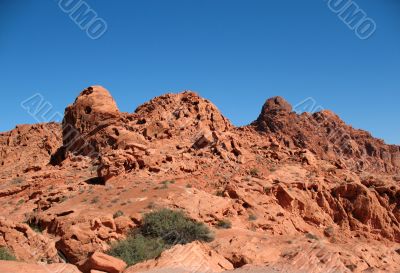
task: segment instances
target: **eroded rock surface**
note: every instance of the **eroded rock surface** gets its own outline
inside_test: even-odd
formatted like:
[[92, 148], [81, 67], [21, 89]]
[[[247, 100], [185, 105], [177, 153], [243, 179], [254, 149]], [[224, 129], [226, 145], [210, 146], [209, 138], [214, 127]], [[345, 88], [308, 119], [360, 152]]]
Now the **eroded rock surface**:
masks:
[[[41, 272], [35, 263], [66, 262], [81, 266], [82, 271], [122, 272], [122, 267], [109, 268], [109, 259], [102, 256], [113, 242], [124, 239], [133, 229], [141, 225], [144, 213], [165, 207], [182, 210], [190, 217], [207, 225], [215, 234], [215, 240], [210, 244], [197, 243], [173, 247], [157, 258], [128, 268], [124, 272], [172, 272], [208, 268], [210, 272], [263, 270], [267, 272], [348, 272], [400, 272], [400, 227], [399, 146], [388, 145], [364, 131], [352, 128], [331, 111], [297, 114], [289, 103], [279, 96], [266, 101], [257, 120], [248, 126], [234, 127], [211, 102], [190, 91], [160, 96], [140, 106], [132, 113], [121, 113], [110, 93], [104, 87], [92, 86], [82, 91], [73, 104], [67, 107], [62, 125], [56, 123], [17, 126], [14, 130], [0, 134], [0, 203], [3, 209], [0, 213], [0, 247], [7, 247], [20, 260], [31, 264], [0, 263], [0, 268], [15, 268], [17, 273], [31, 266], [31, 272]], [[220, 221], [229, 221], [231, 228], [222, 230], [219, 226]]]

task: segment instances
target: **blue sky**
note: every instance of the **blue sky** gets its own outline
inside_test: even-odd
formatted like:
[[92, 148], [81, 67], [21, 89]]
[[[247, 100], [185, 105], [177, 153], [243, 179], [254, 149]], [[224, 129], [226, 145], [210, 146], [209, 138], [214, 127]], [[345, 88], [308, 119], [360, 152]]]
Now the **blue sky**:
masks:
[[122, 111], [131, 112], [140, 104], [160, 94], [191, 89], [212, 100], [235, 125], [247, 124], [257, 118], [265, 99], [277, 95], [283, 96], [294, 105], [310, 96], [324, 108], [333, 110], [351, 125], [371, 131], [373, 135], [392, 143], [400, 144], [399, 102], [400, 98], [400, 2], [396, 0], [359, 0], [355, 2], [376, 22], [377, 30], [369, 39], [361, 40], [328, 7], [325, 0], [300, 1], [296, 0], [168, 0], [118, 1], [94, 0], [85, 2], [108, 24], [107, 32], [97, 40], [90, 39], [59, 6], [56, 0], [0, 0], [0, 88], [2, 96], [0, 108], [0, 131], [11, 130], [16, 124], [36, 122], [20, 105], [22, 101], [38, 92], [54, 106], [53, 110], [62, 112], [67, 104], [71, 103], [80, 91], [90, 85], [102, 85], [110, 90]]

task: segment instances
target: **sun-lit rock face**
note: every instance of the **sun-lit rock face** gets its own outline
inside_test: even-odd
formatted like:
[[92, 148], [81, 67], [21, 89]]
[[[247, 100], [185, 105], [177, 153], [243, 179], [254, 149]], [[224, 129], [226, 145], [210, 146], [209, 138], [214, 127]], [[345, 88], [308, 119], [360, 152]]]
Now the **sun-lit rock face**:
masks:
[[277, 96], [278, 97], [269, 98], [263, 106], [262, 109], [262, 114], [260, 115], [273, 114], [284, 112], [289, 113], [292, 111], [292, 107], [284, 98]]
[[92, 130], [97, 128], [101, 121], [111, 118], [116, 118], [119, 114], [119, 110], [114, 100], [108, 91], [104, 88], [100, 86], [92, 86], [82, 91], [73, 104], [67, 107], [65, 111], [65, 115], [63, 123], [63, 126], [66, 130], [69, 125], [81, 133], [88, 133]]
[[263, 131], [274, 133], [278, 133], [286, 125], [284, 121], [290, 120], [289, 116], [290, 116], [292, 110], [292, 106], [285, 100], [281, 97], [274, 97], [267, 100], [263, 106], [260, 114], [256, 122], [259, 129]]
[[[235, 127], [225, 118], [214, 104], [191, 91], [159, 96], [140, 106], [132, 113], [121, 113], [110, 93], [100, 86], [92, 86], [82, 91], [73, 104], [67, 107], [62, 127], [56, 123], [17, 126], [14, 130], [0, 135], [0, 247], [6, 246], [21, 262], [59, 262], [63, 260], [76, 265], [83, 273], [100, 271], [121, 272], [126, 264], [104, 254], [115, 241], [122, 240], [142, 226], [145, 213], [163, 208], [182, 210], [191, 218], [208, 226], [214, 234], [215, 240], [207, 244], [198, 242], [172, 247], [155, 259], [128, 268], [123, 272], [141, 272], [145, 270], [177, 270], [190, 271], [202, 266], [217, 272], [232, 270], [274, 269], [291, 272], [300, 268], [307, 272], [321, 273], [335, 270], [339, 272], [400, 272], [400, 237], [399, 182], [400, 146], [388, 145], [364, 131], [353, 129], [331, 111], [297, 114], [289, 103], [279, 96], [266, 101], [257, 120], [247, 126]], [[0, 270], [11, 268], [17, 272], [41, 272], [36, 266], [22, 263], [17, 271], [15, 263], [0, 262]], [[45, 267], [58, 270], [59, 264]], [[73, 272], [80, 272], [72, 265]]]
[[[63, 124], [63, 135], [64, 145], [57, 155], [53, 156], [55, 164], [60, 164], [70, 154], [89, 156], [99, 160], [98, 174], [100, 178], [107, 180], [121, 173], [132, 171], [142, 168], [159, 169], [163, 163], [165, 155], [150, 154], [149, 149], [154, 149], [149, 142], [161, 142], [165, 139], [170, 139], [178, 145], [199, 148], [215, 142], [217, 138], [217, 133], [224, 133], [233, 128], [231, 124], [212, 103], [193, 92], [187, 91], [177, 94], [167, 94], [156, 98], [140, 106], [132, 114], [119, 112], [115, 102], [107, 90], [98, 86], [93, 86], [82, 91], [73, 104], [66, 108]], [[172, 154], [176, 152], [175, 146], [171, 152]]]
[[253, 124], [258, 130], [274, 136], [280, 139], [281, 143], [289, 148], [305, 148], [312, 151], [321, 158], [333, 161], [338, 165], [361, 171], [370, 170], [396, 173], [399, 169], [399, 147], [394, 145], [386, 145], [382, 140], [374, 138], [366, 131], [355, 129], [348, 125], [335, 114], [331, 111], [325, 110], [312, 114], [308, 113], [298, 114], [292, 111], [292, 106], [281, 97], [274, 97], [266, 101], [258, 118]]
[[[177, 94], [168, 94], [155, 98], [148, 102], [138, 107], [135, 111], [142, 118], [142, 122], [146, 122], [148, 124], [153, 124], [156, 122], [162, 122], [166, 129], [179, 132], [180, 131], [205, 129], [213, 131], [223, 132], [229, 130], [232, 126], [228, 119], [223, 116], [215, 105], [208, 100], [200, 97], [199, 95], [191, 91], [187, 91]], [[151, 127], [147, 130], [151, 131]]]
[[0, 133], [0, 178], [8, 179], [14, 175], [26, 172], [44, 169], [49, 161], [49, 155], [54, 154], [62, 144], [62, 135], [60, 123], [46, 123], [44, 124], [22, 125], [15, 126], [16, 128], [8, 132]]
[[63, 121], [63, 142], [65, 146], [76, 146], [75, 149], [79, 149], [82, 144], [77, 139], [81, 137], [84, 137], [100, 129], [103, 125], [105, 121], [119, 117], [119, 110], [114, 100], [108, 91], [104, 88], [100, 86], [91, 86], [81, 92], [73, 104], [67, 107], [65, 111], [65, 115]]

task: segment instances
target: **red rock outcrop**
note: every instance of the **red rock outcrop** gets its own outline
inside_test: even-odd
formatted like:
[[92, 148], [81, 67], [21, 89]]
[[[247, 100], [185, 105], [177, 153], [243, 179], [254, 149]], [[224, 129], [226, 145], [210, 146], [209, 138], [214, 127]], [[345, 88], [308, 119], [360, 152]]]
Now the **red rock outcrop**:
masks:
[[224, 132], [232, 128], [231, 124], [219, 111], [216, 106], [209, 101], [200, 97], [195, 92], [187, 91], [180, 94], [169, 94], [158, 97], [138, 107], [135, 112], [138, 116], [139, 123], [143, 123], [142, 132], [148, 139], [176, 136], [181, 134], [186, 135], [191, 132], [195, 134], [202, 130]]
[[127, 264], [121, 260], [110, 256], [100, 252], [95, 252], [86, 260], [81, 263], [79, 269], [84, 273], [90, 273], [93, 271], [91, 270], [96, 270], [111, 273], [122, 273], [127, 266]]
[[83, 217], [71, 215], [66, 220], [61, 217], [54, 219], [46, 224], [44, 219], [41, 220], [47, 227], [48, 232], [58, 235], [60, 238], [55, 244], [58, 250], [66, 257], [68, 261], [75, 264], [83, 260], [95, 251], [107, 251], [111, 242], [124, 238], [136, 225], [128, 218], [124, 216], [116, 219], [113, 219], [112, 215], [106, 215], [106, 214], [96, 217], [94, 214]]
[[261, 114], [253, 124], [258, 130], [277, 137], [281, 143], [290, 149], [296, 148], [306, 148], [318, 155], [321, 159], [325, 159], [334, 162], [339, 166], [351, 169], [357, 171], [371, 171], [385, 173], [395, 173], [399, 171], [400, 164], [398, 159], [400, 158], [400, 151], [399, 146], [391, 145], [387, 145], [381, 140], [372, 137], [370, 133], [362, 130], [357, 130], [346, 124], [336, 115], [330, 111], [325, 110], [311, 114], [309, 113], [298, 114], [293, 112], [290, 104], [280, 97], [276, 97], [268, 100], [263, 106]]
[[10, 132], [0, 133], [0, 169], [1, 167], [0, 179], [5, 180], [14, 177], [21, 176], [25, 173], [30, 172], [35, 172], [44, 168], [49, 162], [50, 155], [54, 153], [61, 145], [62, 137], [60, 125], [55, 123], [49, 123], [47, 124], [20, 125]]
[[[63, 145], [53, 157], [53, 164], [59, 164], [70, 154], [90, 156], [99, 160], [98, 176], [107, 180], [120, 174], [134, 170], [146, 168], [152, 171], [159, 171], [163, 162], [169, 157], [167, 151], [160, 155], [153, 153], [163, 140], [174, 139], [175, 144], [178, 139], [181, 146], [187, 149], [194, 148], [200, 149], [216, 142], [219, 134], [224, 133], [233, 127], [230, 123], [218, 110], [212, 103], [191, 92], [186, 92], [179, 94], [168, 94], [152, 100], [137, 108], [134, 114], [121, 113], [107, 90], [97, 85], [86, 89], [80, 94], [73, 104], [66, 108], [63, 124]], [[171, 153], [176, 153], [176, 145], [164, 150], [172, 150]]]
[[[7, 246], [20, 260], [32, 262], [32, 270], [36, 270], [34, 263], [65, 261], [82, 266], [84, 272], [122, 270], [103, 266], [101, 254], [93, 254], [107, 251], [111, 243], [123, 239], [134, 228], [139, 226], [144, 213], [163, 207], [182, 210], [192, 218], [209, 226], [215, 234], [215, 241], [209, 244], [194, 243], [170, 249], [157, 258], [129, 268], [125, 272], [136, 272], [142, 270], [191, 270], [203, 263], [216, 272], [233, 269], [301, 270], [318, 273], [332, 270], [346, 272], [400, 272], [400, 229], [399, 146], [387, 145], [364, 131], [353, 129], [330, 111], [297, 114], [289, 103], [279, 97], [272, 98], [265, 103], [257, 120], [250, 125], [238, 128], [232, 125], [211, 102], [190, 91], [160, 96], [138, 107], [134, 113], [121, 113], [108, 91], [97, 85], [84, 90], [66, 110], [62, 126], [54, 123], [18, 126], [14, 131], [0, 134], [0, 202], [3, 208], [0, 216], [8, 218], [0, 221], [0, 246]], [[229, 221], [232, 228], [225, 230], [218, 228], [220, 221]], [[182, 264], [181, 254], [192, 253], [189, 264]], [[41, 254], [29, 258], [29, 252]], [[39, 233], [34, 232], [26, 223], [37, 229]]]
[[20, 223], [15, 223], [0, 216], [0, 247], [6, 247], [11, 250], [19, 260], [27, 262], [45, 261], [50, 262], [61, 262], [53, 241], [34, 231], [26, 224]]

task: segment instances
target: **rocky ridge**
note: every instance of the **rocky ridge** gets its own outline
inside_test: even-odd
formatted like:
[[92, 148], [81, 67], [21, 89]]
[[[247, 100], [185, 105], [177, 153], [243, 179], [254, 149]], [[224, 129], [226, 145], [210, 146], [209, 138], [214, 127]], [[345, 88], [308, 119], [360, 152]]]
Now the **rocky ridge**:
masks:
[[[6, 246], [14, 252], [19, 260], [27, 262], [58, 263], [64, 261], [77, 265], [82, 271], [99, 270], [95, 264], [102, 264], [101, 253], [106, 251], [112, 242], [123, 239], [133, 227], [140, 226], [142, 214], [160, 207], [166, 207], [183, 210], [192, 218], [207, 224], [216, 232], [215, 241], [208, 244], [194, 243], [169, 250], [156, 259], [129, 268], [124, 272], [140, 272], [170, 268], [194, 272], [203, 266], [212, 272], [231, 270], [268, 270], [280, 272], [382, 272], [400, 272], [400, 257], [398, 247], [400, 240], [400, 189], [399, 184], [400, 146], [388, 145], [364, 131], [354, 129], [330, 111], [297, 114], [283, 98], [275, 97], [266, 101], [257, 120], [248, 126], [235, 127], [219, 111], [215, 105], [191, 91], [160, 96], [140, 106], [132, 113], [121, 113], [107, 89], [93, 85], [81, 92], [73, 104], [67, 107], [62, 125], [54, 124], [22, 125], [9, 132], [0, 134], [0, 201], [4, 209], [0, 215], [9, 219], [0, 219], [0, 246]], [[228, 218], [233, 228], [226, 230], [217, 229], [217, 222]], [[201, 257], [198, 264], [186, 262], [197, 256]], [[124, 216], [113, 218], [115, 211], [122, 211]], [[182, 260], [179, 253], [192, 253]], [[41, 229], [39, 233], [33, 231], [32, 226]], [[111, 272], [106, 266], [102, 271]]]

